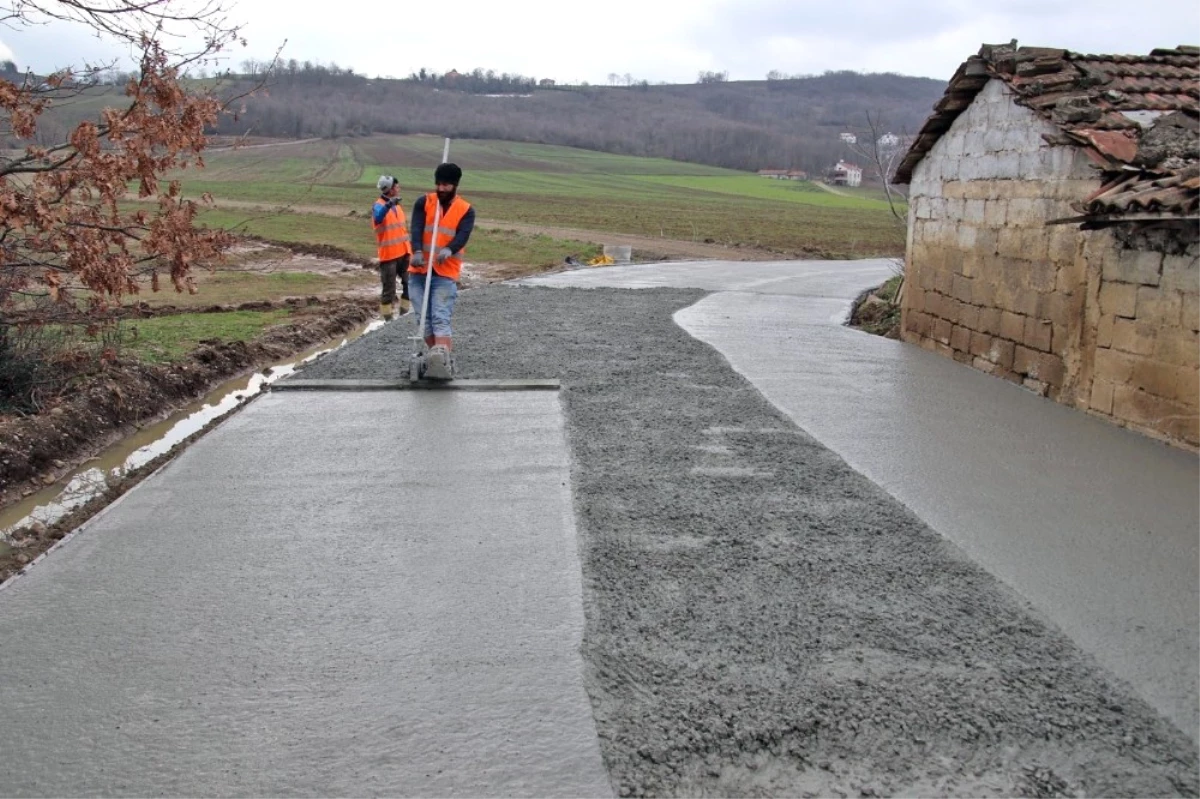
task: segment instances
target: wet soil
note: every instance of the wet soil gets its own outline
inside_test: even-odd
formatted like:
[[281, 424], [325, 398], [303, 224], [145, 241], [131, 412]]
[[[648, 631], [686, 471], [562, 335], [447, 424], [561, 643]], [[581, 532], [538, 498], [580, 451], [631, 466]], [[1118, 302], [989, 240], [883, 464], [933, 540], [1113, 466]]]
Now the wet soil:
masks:
[[335, 246], [320, 243], [280, 242], [253, 236], [245, 236], [240, 244], [228, 253], [228, 264], [239, 265], [250, 271], [271, 272], [275, 271], [330, 273], [356, 268], [375, 268], [376, 262]]
[[[1195, 796], [1200, 789], [1197, 750], [1189, 739], [1111, 677], [1028, 604], [776, 409], [717, 352], [683, 332], [670, 317], [704, 295], [696, 290], [632, 290], [488, 286], [461, 294], [454, 322], [459, 375], [470, 378], [558, 378], [566, 418], [584, 583], [586, 680], [606, 766], [621, 796]], [[392, 324], [309, 365], [298, 378], [401, 378], [407, 325]]]

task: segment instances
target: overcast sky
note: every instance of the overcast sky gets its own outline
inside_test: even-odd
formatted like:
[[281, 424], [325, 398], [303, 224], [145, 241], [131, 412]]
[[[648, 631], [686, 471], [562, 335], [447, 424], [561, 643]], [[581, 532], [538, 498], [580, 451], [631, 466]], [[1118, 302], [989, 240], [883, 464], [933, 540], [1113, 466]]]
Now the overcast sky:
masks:
[[[858, 0], [844, 4], [827, 0], [616, 0], [574, 4], [560, 0], [455, 0], [446, 4], [309, 0], [234, 0], [225, 3], [232, 19], [242, 22], [249, 47], [230, 50], [228, 64], [235, 69], [246, 58], [267, 60], [286, 39], [282, 57], [335, 63], [369, 76], [404, 77], [422, 67], [435, 72], [481, 68], [568, 83], [606, 84], [613, 74], [639, 81], [693, 83], [701, 71], [726, 72], [729, 80], [762, 80], [772, 69], [787, 74], [819, 74], [827, 70], [898, 73], [946, 80], [983, 42], [1059, 47], [1087, 53], [1148, 53], [1152, 48], [1200, 43], [1200, 1], [1183, 0], [1007, 0], [990, 7], [976, 0]], [[85, 60], [100, 62], [122, 53], [79, 27], [58, 24], [14, 30], [0, 26], [0, 56], [39, 73]], [[423, 12], [441, 8], [433, 20]]]

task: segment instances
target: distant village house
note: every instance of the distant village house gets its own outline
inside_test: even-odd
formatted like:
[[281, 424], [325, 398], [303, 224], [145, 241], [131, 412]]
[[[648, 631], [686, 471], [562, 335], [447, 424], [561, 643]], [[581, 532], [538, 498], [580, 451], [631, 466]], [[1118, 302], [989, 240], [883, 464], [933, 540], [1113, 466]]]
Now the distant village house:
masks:
[[860, 186], [862, 182], [863, 171], [861, 167], [849, 162], [839, 160], [830, 172], [827, 181], [832, 185], [840, 185], [854, 187]]
[[1144, 56], [1078, 54], [1060, 49], [1019, 47], [1015, 44], [984, 47], [960, 67], [899, 166], [893, 182], [910, 185], [906, 279], [902, 303], [901, 338], [1072, 406], [1192, 450], [1200, 444], [1200, 132], [1200, 48], [1189, 46], [1155, 50]]

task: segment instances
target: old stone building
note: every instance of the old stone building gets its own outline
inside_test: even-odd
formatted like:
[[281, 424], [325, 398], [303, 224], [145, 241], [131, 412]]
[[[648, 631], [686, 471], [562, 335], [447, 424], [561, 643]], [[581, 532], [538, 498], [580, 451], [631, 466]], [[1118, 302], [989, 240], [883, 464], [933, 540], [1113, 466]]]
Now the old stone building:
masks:
[[1193, 450], [1200, 444], [1200, 124], [1200, 49], [1188, 46], [1155, 50], [1147, 56], [1086, 56], [1057, 49], [1014, 46], [984, 46], [961, 66], [898, 168], [894, 182], [910, 184], [906, 284], [902, 307], [902, 338], [1091, 413]]

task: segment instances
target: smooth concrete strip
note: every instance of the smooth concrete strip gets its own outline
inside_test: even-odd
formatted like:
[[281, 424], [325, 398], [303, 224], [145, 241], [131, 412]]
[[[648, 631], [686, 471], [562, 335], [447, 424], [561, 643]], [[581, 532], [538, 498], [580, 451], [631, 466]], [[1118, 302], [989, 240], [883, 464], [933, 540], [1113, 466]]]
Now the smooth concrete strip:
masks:
[[556, 394], [293, 392], [263, 395], [88, 524], [70, 543], [0, 594], [0, 783], [10, 795], [611, 796], [583, 683], [581, 587], [562, 414]]
[[551, 379], [458, 379], [450, 381], [439, 381], [396, 379], [310, 379], [288, 378], [273, 384], [272, 390], [365, 391], [420, 390], [461, 391], [543, 391], [560, 389], [560, 381]]
[[[871, 259], [828, 261], [739, 262], [673, 262], [638, 265], [597, 267], [526, 278], [513, 284], [521, 284], [578, 288], [628, 288], [633, 289], [658, 287], [695, 288], [717, 291], [737, 291], [777, 295], [791, 295], [845, 299], [846, 291], [858, 291], [881, 283], [898, 273], [899, 265], [895, 259]], [[845, 313], [844, 303], [839, 303]]]
[[716, 348], [772, 402], [804, 429], [906, 505], [984, 567], [1016, 589], [1095, 658], [1195, 740], [1200, 730], [1200, 495], [1200, 468], [1196, 456], [1151, 440], [919, 348], [835, 325], [796, 325], [811, 311], [811, 299], [718, 293], [675, 315], [685, 330]]

